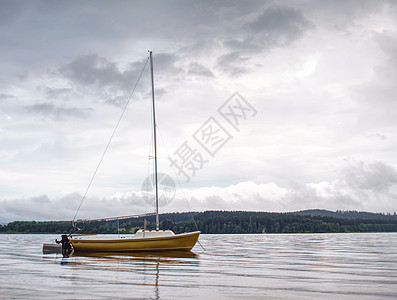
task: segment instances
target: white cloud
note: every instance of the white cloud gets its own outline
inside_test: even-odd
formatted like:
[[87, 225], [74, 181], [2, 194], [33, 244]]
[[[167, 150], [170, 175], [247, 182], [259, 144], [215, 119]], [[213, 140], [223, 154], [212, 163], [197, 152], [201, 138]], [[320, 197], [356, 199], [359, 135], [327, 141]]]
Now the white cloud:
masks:
[[[160, 207], [161, 212], [220, 210], [241, 210], [252, 211], [289, 212], [312, 208], [317, 208], [335, 210], [352, 210], [380, 212], [384, 212], [394, 205], [397, 194], [397, 169], [382, 162], [376, 161], [369, 163], [348, 159], [344, 166], [332, 181], [325, 181], [314, 183], [291, 182], [287, 185], [282, 186], [271, 182], [267, 183], [243, 182], [225, 187], [177, 188], [176, 194], [167, 205]], [[0, 222], [8, 222], [12, 220], [31, 220], [33, 215], [35, 220], [71, 220], [75, 214], [82, 198], [81, 194], [71, 194], [58, 198], [50, 198], [45, 195], [28, 198], [1, 201], [1, 217]], [[154, 208], [151, 203], [147, 202], [140, 191], [119, 193], [106, 197], [86, 197], [76, 218], [99, 218], [153, 212]]]

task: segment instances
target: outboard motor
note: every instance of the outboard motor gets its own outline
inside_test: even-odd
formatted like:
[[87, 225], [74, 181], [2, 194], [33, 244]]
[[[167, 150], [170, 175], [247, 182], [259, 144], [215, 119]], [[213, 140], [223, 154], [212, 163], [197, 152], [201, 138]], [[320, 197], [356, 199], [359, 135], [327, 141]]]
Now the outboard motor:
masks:
[[72, 254], [73, 250], [72, 244], [70, 242], [67, 235], [62, 235], [61, 237], [61, 241], [56, 240], [55, 239], [56, 243], [60, 244], [61, 242], [62, 246], [62, 253], [63, 257], [68, 257]]

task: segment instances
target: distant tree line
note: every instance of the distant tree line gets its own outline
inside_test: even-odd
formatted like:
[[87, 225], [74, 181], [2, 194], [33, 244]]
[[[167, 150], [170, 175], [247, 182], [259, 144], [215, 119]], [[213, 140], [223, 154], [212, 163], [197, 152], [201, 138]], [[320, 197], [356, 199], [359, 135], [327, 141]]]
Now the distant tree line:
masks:
[[338, 218], [359, 219], [375, 219], [390, 220], [394, 219], [394, 221], [397, 217], [395, 212], [392, 214], [388, 213], [384, 214], [385, 213], [379, 213], [361, 212], [354, 210], [349, 210], [345, 211], [339, 210], [335, 211], [331, 211], [319, 209], [314, 209], [312, 210], [306, 210], [302, 211], [294, 212], [294, 214], [304, 215], [319, 216], [325, 216]]
[[[333, 212], [318, 210], [302, 211], [304, 212], [288, 213], [249, 212], [237, 211], [215, 211], [161, 214], [161, 229], [170, 229], [177, 233], [193, 231], [198, 230], [205, 234], [226, 234], [269, 233], [328, 233], [351, 232], [397, 232], [397, 216], [356, 212]], [[50, 221], [46, 222], [26, 221], [15, 221], [5, 225], [0, 225], [0, 233], [71, 233], [73, 229], [71, 221]], [[120, 220], [118, 226], [116, 221], [105, 221], [82, 223], [78, 223], [79, 233], [129, 233], [133, 233], [144, 226], [145, 217]], [[155, 229], [155, 216], [146, 217], [147, 229]], [[334, 217], [342, 215], [342, 217]]]

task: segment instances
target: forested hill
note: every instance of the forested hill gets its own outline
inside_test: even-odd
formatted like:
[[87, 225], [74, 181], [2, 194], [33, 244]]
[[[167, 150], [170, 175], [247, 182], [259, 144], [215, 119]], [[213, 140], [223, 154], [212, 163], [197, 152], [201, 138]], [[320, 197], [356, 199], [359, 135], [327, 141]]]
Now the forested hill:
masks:
[[[203, 233], [219, 234], [270, 233], [326, 233], [349, 232], [397, 232], [397, 215], [377, 214], [363, 212], [347, 211], [343, 212], [339, 211], [335, 212], [324, 210], [309, 210], [300, 212], [286, 213], [253, 212], [241, 211], [214, 211], [160, 214], [161, 229], [170, 229], [177, 233], [199, 230]], [[0, 225], [0, 233], [68, 233], [72, 231], [71, 221], [50, 221], [46, 222], [26, 221], [15, 221], [5, 225]], [[79, 223], [80, 233], [117, 233], [117, 221], [102, 222]], [[125, 233], [133, 233], [139, 228], [143, 228], [144, 218], [123, 219], [119, 221], [119, 231]], [[147, 229], [153, 229], [155, 225], [155, 216], [146, 217]]]
[[324, 216], [337, 218], [360, 219], [369, 219], [376, 220], [374, 219], [383, 220], [396, 220], [397, 218], [397, 217], [396, 213], [392, 214], [374, 213], [367, 212], [351, 211], [352, 210], [346, 211], [340, 211], [342, 210], [333, 211], [318, 209], [315, 209], [311, 210], [306, 210], [295, 212], [293, 213], [296, 214], [301, 215], [320, 216]]

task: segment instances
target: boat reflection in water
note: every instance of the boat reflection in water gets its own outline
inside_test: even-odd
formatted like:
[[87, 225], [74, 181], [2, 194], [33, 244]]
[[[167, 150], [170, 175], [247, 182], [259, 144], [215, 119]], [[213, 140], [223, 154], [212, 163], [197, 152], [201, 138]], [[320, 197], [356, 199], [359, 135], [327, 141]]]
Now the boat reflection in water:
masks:
[[84, 269], [88, 268], [97, 274], [99, 272], [116, 277], [118, 282], [122, 282], [125, 288], [135, 286], [139, 286], [146, 291], [145, 297], [152, 299], [161, 299], [160, 294], [161, 291], [170, 279], [170, 274], [177, 270], [184, 272], [192, 272], [196, 274], [199, 264], [198, 254], [188, 251], [166, 251], [148, 252], [135, 252], [123, 253], [119, 252], [75, 253], [68, 259], [63, 259], [68, 265], [78, 269]]
[[72, 257], [90, 257], [95, 258], [114, 259], [127, 260], [125, 259], [140, 260], [145, 260], [152, 261], [157, 259], [161, 259], [163, 260], [169, 258], [198, 258], [197, 254], [190, 251], [156, 251], [152, 252], [146, 251], [144, 252], [91, 252], [73, 253]]

